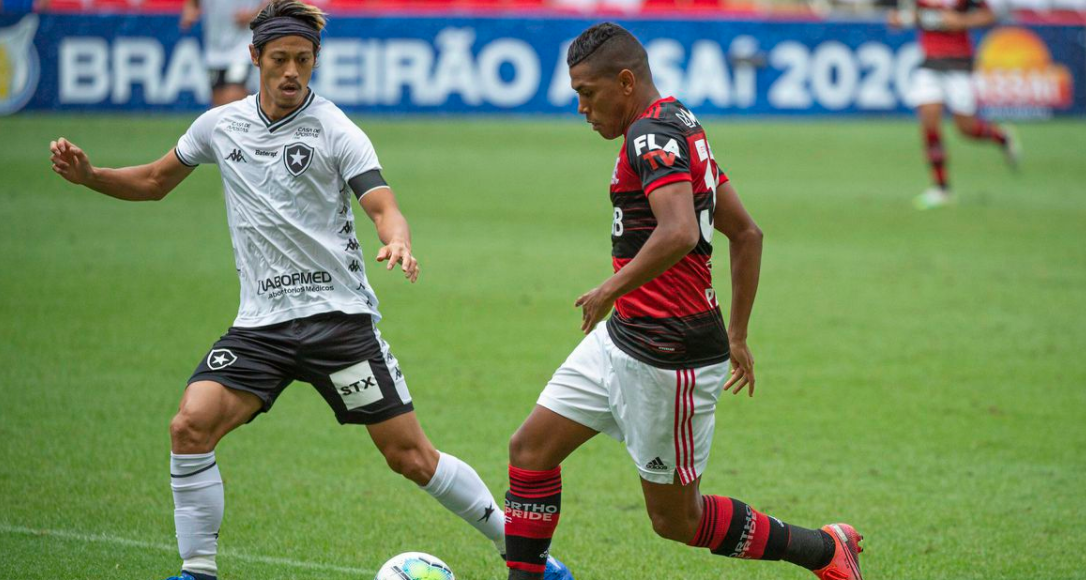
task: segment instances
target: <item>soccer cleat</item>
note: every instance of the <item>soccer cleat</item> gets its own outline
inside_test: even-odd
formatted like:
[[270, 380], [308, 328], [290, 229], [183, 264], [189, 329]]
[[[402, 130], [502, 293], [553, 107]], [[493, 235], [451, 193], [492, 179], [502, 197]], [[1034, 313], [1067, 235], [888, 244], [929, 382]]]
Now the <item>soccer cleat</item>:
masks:
[[546, 563], [546, 568], [544, 574], [544, 580], [575, 580], [569, 569], [563, 563], [552, 556], [548, 556]]
[[825, 526], [821, 529], [833, 538], [835, 545], [835, 551], [832, 559], [827, 566], [814, 572], [820, 580], [863, 580], [858, 561], [858, 556], [863, 550], [861, 543], [863, 538], [850, 524], [838, 523]]
[[165, 580], [218, 580], [215, 576], [208, 575], [206, 574], [192, 573], [182, 570], [179, 576], [171, 576]]
[[947, 206], [952, 204], [954, 200], [948, 189], [935, 186], [928, 189], [921, 194], [914, 198], [914, 206], [919, 210], [929, 210]]
[[1018, 136], [1017, 132], [1013, 126], [1004, 126], [1003, 128], [1006, 140], [1003, 149], [1004, 154], [1007, 165], [1013, 170], [1018, 171], [1022, 158], [1022, 151], [1021, 142]]

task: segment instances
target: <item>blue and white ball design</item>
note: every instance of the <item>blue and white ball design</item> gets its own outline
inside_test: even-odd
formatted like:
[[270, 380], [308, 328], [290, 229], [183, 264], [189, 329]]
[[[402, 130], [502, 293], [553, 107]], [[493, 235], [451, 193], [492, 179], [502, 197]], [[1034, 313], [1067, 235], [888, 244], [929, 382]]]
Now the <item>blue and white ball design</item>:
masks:
[[431, 555], [419, 552], [407, 552], [394, 557], [385, 563], [378, 572], [374, 580], [456, 580], [449, 566], [439, 559]]

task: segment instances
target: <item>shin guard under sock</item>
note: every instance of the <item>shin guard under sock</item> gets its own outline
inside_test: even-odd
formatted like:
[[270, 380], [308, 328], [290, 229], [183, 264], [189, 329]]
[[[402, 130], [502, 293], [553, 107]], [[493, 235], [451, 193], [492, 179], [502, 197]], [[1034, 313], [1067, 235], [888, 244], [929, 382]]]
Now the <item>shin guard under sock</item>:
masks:
[[562, 488], [560, 467], [545, 471], [526, 470], [509, 466], [510, 488], [506, 495], [505, 508], [505, 525], [507, 566], [513, 571], [523, 573], [526, 578], [536, 574], [541, 579], [545, 568], [551, 540], [559, 521]]
[[698, 531], [689, 545], [708, 548], [715, 554], [728, 557], [763, 560], [785, 560], [813, 570], [823, 567], [832, 559], [834, 547], [833, 539], [820, 530], [811, 530], [787, 524], [757, 511], [739, 500], [717, 496], [703, 496], [703, 515]]

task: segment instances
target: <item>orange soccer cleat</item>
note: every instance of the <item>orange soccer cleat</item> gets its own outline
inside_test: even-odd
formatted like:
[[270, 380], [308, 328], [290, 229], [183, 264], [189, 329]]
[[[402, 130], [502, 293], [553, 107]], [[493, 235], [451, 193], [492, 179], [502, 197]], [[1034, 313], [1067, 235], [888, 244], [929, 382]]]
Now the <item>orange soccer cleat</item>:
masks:
[[863, 538], [851, 525], [843, 523], [826, 525], [821, 529], [830, 535], [835, 543], [835, 552], [833, 558], [827, 566], [814, 572], [820, 580], [863, 580], [858, 560], [859, 553], [863, 551], [861, 544]]

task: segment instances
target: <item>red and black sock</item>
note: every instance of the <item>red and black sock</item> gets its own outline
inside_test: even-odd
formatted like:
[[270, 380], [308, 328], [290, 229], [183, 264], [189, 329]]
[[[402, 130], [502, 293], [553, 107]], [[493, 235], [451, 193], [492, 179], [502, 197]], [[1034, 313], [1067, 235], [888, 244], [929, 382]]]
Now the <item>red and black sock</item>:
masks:
[[972, 126], [972, 130], [963, 133], [972, 139], [993, 141], [1001, 146], [1005, 146], [1007, 142], [1007, 138], [1003, 130], [996, 125], [983, 120], [978, 119]]
[[946, 164], [946, 159], [945, 150], [942, 144], [939, 130], [928, 130], [925, 132], [926, 152], [927, 158], [932, 170], [933, 179], [937, 186], [944, 189], [947, 189]]
[[832, 537], [820, 530], [812, 530], [786, 524], [777, 519], [758, 512], [746, 504], [736, 499], [717, 496], [703, 496], [703, 512], [701, 524], [694, 538], [688, 545], [708, 548], [714, 554], [736, 558], [766, 560], [784, 560], [814, 570], [825, 567], [833, 558], [835, 547]]
[[506, 495], [505, 508], [506, 557], [511, 579], [527, 579], [542, 578], [552, 537], [559, 522], [562, 484], [561, 479], [561, 466], [547, 471], [526, 470], [509, 466], [510, 488]]

